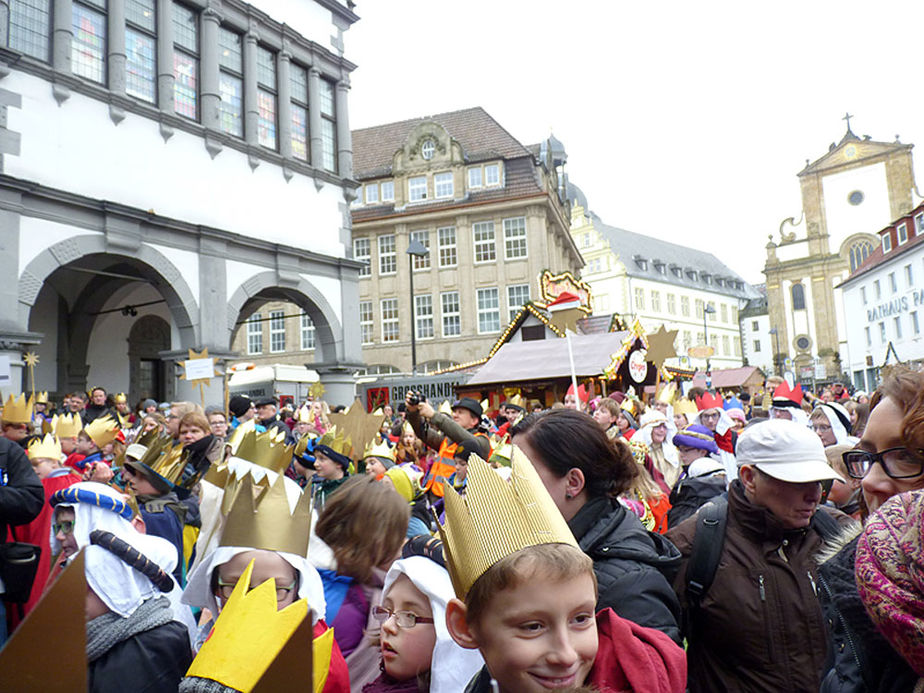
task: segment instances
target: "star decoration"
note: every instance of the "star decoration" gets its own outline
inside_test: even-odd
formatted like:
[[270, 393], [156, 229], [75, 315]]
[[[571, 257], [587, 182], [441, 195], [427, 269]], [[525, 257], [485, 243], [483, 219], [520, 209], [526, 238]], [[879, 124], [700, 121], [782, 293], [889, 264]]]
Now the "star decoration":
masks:
[[663, 323], [656, 332], [647, 336], [649, 346], [647, 352], [647, 360], [660, 369], [666, 359], [677, 356], [674, 344], [678, 330], [666, 330]]
[[578, 308], [569, 308], [564, 310], [554, 311], [550, 311], [550, 322], [556, 327], [563, 332], [567, 330], [576, 333], [578, 320], [586, 316], [585, 312]]
[[321, 399], [325, 391], [324, 385], [319, 381], [311, 384], [309, 388], [309, 394], [313, 400], [317, 401]]
[[361, 454], [379, 431], [385, 418], [383, 414], [367, 414], [359, 398], [358, 397], [345, 413], [333, 413], [329, 415], [330, 422], [342, 432], [343, 436], [351, 438], [354, 453]]
[[35, 367], [39, 362], [39, 356], [33, 352], [28, 352], [23, 356], [24, 363], [30, 367]]

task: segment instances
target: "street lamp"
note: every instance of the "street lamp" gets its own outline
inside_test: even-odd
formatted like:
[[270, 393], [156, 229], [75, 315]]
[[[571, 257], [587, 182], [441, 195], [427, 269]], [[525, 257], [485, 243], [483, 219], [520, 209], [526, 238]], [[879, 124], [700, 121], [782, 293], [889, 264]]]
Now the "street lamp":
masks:
[[[707, 355], [709, 345], [708, 338], [707, 315], [716, 313], [716, 310], [710, 304], [706, 303], [703, 309], [704, 331], [704, 338], [705, 346], [707, 349]], [[711, 369], [710, 364], [709, 356], [706, 357], [706, 365], [707, 381], [709, 380], [708, 375]]]
[[774, 327], [769, 330], [769, 334], [774, 335], [775, 341], [775, 363], [777, 370], [777, 374], [782, 377], [782, 365], [780, 356], [781, 356], [779, 349], [779, 333], [778, 328]]
[[409, 276], [411, 320], [411, 344], [412, 366], [412, 374], [416, 375], [417, 362], [416, 351], [416, 319], [414, 287], [413, 283], [414, 269], [414, 257], [422, 258], [427, 256], [429, 252], [428, 248], [420, 241], [412, 237], [406, 250], [409, 260]]

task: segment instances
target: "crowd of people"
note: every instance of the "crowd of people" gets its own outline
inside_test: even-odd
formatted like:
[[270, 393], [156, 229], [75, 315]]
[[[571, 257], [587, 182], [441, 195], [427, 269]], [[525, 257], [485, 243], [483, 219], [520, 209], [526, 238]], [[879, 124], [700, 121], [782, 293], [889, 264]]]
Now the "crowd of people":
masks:
[[53, 636], [30, 631], [69, 570], [82, 570], [86, 586], [85, 619], [60, 625], [53, 637], [67, 638], [67, 627], [85, 630], [87, 690], [202, 691], [307, 690], [346, 693], [536, 691], [924, 691], [924, 372], [895, 366], [870, 396], [835, 385], [811, 394], [789, 379], [769, 378], [762, 393], [718, 392], [667, 384], [640, 398], [632, 391], [595, 396], [582, 384], [548, 407], [514, 396], [494, 407], [468, 396], [436, 406], [413, 392], [371, 414], [378, 430], [351, 427], [322, 400], [281, 407], [275, 397], [232, 396], [224, 407], [144, 400], [131, 407], [125, 395], [97, 388], [51, 403], [46, 395], [10, 397], [3, 406], [0, 443], [0, 577], [5, 615], [0, 621], [0, 640]]

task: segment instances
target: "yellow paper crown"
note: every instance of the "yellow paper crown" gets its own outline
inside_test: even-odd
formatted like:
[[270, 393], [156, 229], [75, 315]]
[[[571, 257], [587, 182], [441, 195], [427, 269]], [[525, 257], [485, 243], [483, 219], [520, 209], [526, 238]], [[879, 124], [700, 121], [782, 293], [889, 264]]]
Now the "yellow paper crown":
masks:
[[508, 404], [510, 404], [525, 409], [526, 405], [526, 401], [524, 397], [520, 394], [516, 394], [507, 400]]
[[370, 457], [375, 457], [387, 459], [394, 463], [396, 461], [395, 450], [390, 446], [381, 438], [377, 438], [367, 447], [364, 453], [363, 459]]
[[675, 397], [676, 391], [676, 385], [673, 383], [667, 383], [659, 392], [656, 398], [658, 402], [670, 405]]
[[673, 408], [674, 414], [678, 414], [691, 415], [695, 416], [698, 412], [696, 404], [687, 398], [682, 398], [674, 403]]
[[142, 456], [138, 463], [145, 465], [171, 485], [179, 484], [186, 464], [188, 455], [184, 450], [182, 444], [174, 445], [170, 437], [160, 437], [149, 444], [146, 451]]
[[31, 395], [27, 400], [24, 394], [21, 394], [15, 398], [11, 394], [8, 398], [3, 408], [2, 415], [2, 421], [6, 423], [27, 424], [32, 421], [33, 411], [33, 399]]
[[30, 461], [41, 459], [52, 459], [60, 462], [62, 455], [62, 451], [60, 443], [54, 435], [50, 434], [46, 434], [43, 438], [34, 440], [29, 444], [27, 452]]
[[116, 393], [113, 398], [114, 403], [119, 404], [127, 402], [127, 397], [125, 393]]
[[36, 394], [34, 404], [49, 404], [48, 395], [48, 391], [43, 391]]
[[405, 421], [402, 427], [402, 435], [405, 435], [409, 433], [414, 433], [414, 431], [412, 426], [409, 421]]
[[296, 410], [295, 417], [296, 422], [305, 423], [312, 423], [311, 413], [308, 407], [303, 405]]
[[285, 433], [274, 428], [268, 431], [257, 433], [255, 429], [251, 428], [240, 436], [236, 449], [232, 446], [234, 450], [234, 456], [280, 474], [284, 473], [291, 460], [294, 446], [286, 446], [285, 441]]
[[219, 545], [241, 547], [289, 553], [301, 556], [307, 556], [311, 518], [311, 499], [309, 494], [301, 493], [294, 509], [291, 513], [284, 483], [284, 477], [280, 476], [257, 498], [259, 491], [250, 474], [246, 474], [238, 483], [227, 485], [225, 493], [234, 493], [234, 499], [229, 509]]
[[96, 445], [100, 449], [115, 439], [119, 431], [119, 425], [109, 414], [95, 419], [84, 427], [84, 431]]
[[77, 414], [63, 414], [59, 415], [55, 415], [52, 420], [52, 428], [54, 433], [59, 439], [76, 437], [83, 428], [81, 417]]
[[352, 442], [348, 436], [345, 440], [342, 434], [335, 425], [332, 429], [323, 435], [316, 445], [324, 445], [336, 452], [347, 457], [351, 457], [352, 449]]
[[[186, 674], [190, 677], [198, 677], [216, 681], [236, 691], [249, 692], [255, 689], [263, 676], [280, 654], [287, 642], [298, 634], [303, 638], [308, 634], [302, 652], [307, 652], [312, 630], [307, 601], [301, 598], [284, 609], [278, 611], [275, 580], [269, 579], [253, 589], [248, 589], [255, 563], [251, 560], [220, 613], [211, 636], [203, 645]], [[298, 667], [304, 666], [304, 658], [296, 660]], [[301, 676], [294, 676], [293, 681], [301, 681]]]
[[554, 543], [561, 543], [578, 546], [565, 521], [529, 460], [514, 446], [511, 457], [512, 472], [508, 483], [476, 454], [470, 457], [467, 480], [467, 494], [463, 499], [449, 484], [444, 484], [446, 523], [439, 528], [454, 589], [459, 599], [464, 599], [474, 582], [499, 560], [530, 546]]

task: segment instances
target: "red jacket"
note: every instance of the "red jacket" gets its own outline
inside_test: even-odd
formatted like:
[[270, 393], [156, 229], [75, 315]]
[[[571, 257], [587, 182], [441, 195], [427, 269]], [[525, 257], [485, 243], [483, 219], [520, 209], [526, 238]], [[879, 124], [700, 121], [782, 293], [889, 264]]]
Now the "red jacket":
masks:
[[686, 690], [687, 672], [686, 654], [669, 636], [657, 630], [640, 626], [631, 621], [621, 618], [610, 608], [599, 611], [596, 618], [598, 632], [599, 648], [593, 667], [586, 683], [594, 687], [602, 693], [620, 693], [624, 691], [635, 691], [647, 693], [682, 693]]

